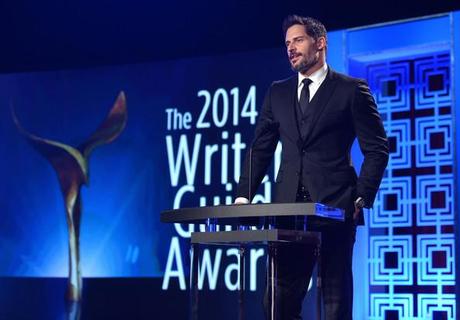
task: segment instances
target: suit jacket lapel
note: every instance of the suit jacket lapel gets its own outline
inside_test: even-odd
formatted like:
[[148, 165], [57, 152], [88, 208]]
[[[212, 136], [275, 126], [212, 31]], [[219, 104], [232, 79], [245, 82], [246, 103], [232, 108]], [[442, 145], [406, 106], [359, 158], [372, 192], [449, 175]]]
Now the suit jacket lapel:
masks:
[[320, 116], [324, 110], [330, 99], [332, 95], [336, 85], [335, 76], [335, 72], [328, 66], [328, 73], [325, 79], [314, 96], [310, 102], [309, 108], [312, 108], [311, 121], [309, 126], [306, 126], [309, 132], [305, 132], [305, 136], [304, 143], [307, 143], [311, 136], [317, 123]]
[[287, 120], [287, 129], [292, 140], [296, 142], [299, 141], [300, 134], [300, 130], [298, 125], [296, 107], [297, 109], [297, 95], [298, 79], [297, 75], [291, 78], [288, 84], [285, 88], [286, 91], [285, 94], [288, 97], [286, 106], [288, 109], [286, 110]]

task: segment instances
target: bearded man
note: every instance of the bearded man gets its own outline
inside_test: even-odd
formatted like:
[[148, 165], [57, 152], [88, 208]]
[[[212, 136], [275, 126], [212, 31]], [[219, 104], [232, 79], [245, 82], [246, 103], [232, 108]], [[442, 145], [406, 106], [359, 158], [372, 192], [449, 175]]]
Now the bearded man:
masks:
[[[346, 218], [344, 222], [330, 222], [318, 219], [309, 222], [309, 230], [321, 232], [321, 256], [322, 298], [326, 320], [345, 320], [352, 319], [353, 294], [352, 257], [357, 225], [364, 224], [363, 208], [372, 206], [388, 161], [389, 148], [387, 139], [377, 107], [366, 82], [336, 72], [326, 64], [327, 34], [324, 25], [316, 19], [293, 15], [286, 18], [283, 25], [287, 55], [292, 68], [297, 73], [286, 80], [273, 82], [266, 94], [256, 128], [257, 138], [254, 142], [252, 160], [252, 184], [249, 178], [249, 156], [247, 155], [238, 186], [236, 204], [250, 203], [249, 195], [254, 195], [271, 161], [278, 142], [282, 144], [281, 165], [276, 179], [274, 202], [313, 202], [344, 209]], [[302, 302], [306, 294], [313, 267], [306, 251], [299, 245], [281, 245], [278, 249], [277, 288], [279, 319], [301, 319]], [[358, 178], [351, 161], [350, 150], [356, 137], [364, 158]], [[294, 218], [281, 220], [278, 228], [296, 228]], [[277, 123], [270, 130], [266, 129], [268, 123]]]

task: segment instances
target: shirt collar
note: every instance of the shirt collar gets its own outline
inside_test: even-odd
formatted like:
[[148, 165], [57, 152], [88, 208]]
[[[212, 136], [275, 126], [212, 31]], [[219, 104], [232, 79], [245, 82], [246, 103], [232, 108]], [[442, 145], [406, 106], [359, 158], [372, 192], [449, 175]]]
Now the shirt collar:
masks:
[[307, 78], [311, 79], [313, 84], [320, 84], [325, 78], [327, 74], [328, 68], [327, 64], [325, 63], [323, 66], [308, 77], [303, 76], [301, 73], [298, 73], [298, 86], [299, 88], [302, 84], [302, 81], [306, 78]]

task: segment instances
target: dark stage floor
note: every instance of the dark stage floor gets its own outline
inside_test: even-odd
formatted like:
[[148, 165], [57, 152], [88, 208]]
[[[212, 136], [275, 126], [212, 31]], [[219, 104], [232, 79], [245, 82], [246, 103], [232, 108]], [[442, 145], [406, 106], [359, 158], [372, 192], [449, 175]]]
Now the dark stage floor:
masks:
[[[190, 299], [188, 290], [181, 290], [171, 282], [168, 290], [161, 290], [162, 278], [85, 278], [83, 284], [83, 301], [79, 304], [69, 304], [64, 299], [67, 281], [65, 278], [50, 278], [0, 277], [0, 320], [57, 320], [118, 319], [135, 320], [139, 319], [170, 320], [180, 320], [189, 319]], [[200, 290], [198, 301], [198, 318], [205, 320], [233, 320], [238, 318], [238, 291], [230, 291], [226, 288], [218, 285], [214, 291]], [[258, 285], [258, 291], [244, 291], [244, 315], [246, 319], [256, 320], [264, 318], [263, 306], [264, 280], [261, 276], [261, 281]], [[309, 319], [314, 311], [315, 297], [313, 289], [307, 296], [304, 302], [303, 318]]]
[[161, 279], [157, 278], [90, 278], [84, 279], [83, 300], [80, 305], [68, 305], [64, 298], [66, 286], [66, 279], [62, 278], [0, 278], [0, 320], [17, 320], [28, 319], [41, 320], [66, 319], [70, 320], [89, 319], [188, 319], [188, 291], [172, 290], [165, 291], [161, 290]]

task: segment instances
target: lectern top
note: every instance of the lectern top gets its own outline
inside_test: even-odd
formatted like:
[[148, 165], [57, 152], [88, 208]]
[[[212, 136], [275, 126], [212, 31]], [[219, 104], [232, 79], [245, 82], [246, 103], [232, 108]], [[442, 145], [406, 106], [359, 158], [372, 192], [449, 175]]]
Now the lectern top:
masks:
[[241, 219], [283, 216], [317, 216], [332, 219], [339, 221], [344, 221], [344, 210], [323, 205], [319, 203], [273, 203], [269, 204], [256, 204], [234, 205], [223, 205], [202, 207], [190, 208], [183, 208], [161, 212], [160, 222], [171, 223], [203, 223], [210, 219], [216, 219], [218, 224], [232, 224], [236, 221], [241, 222]]

